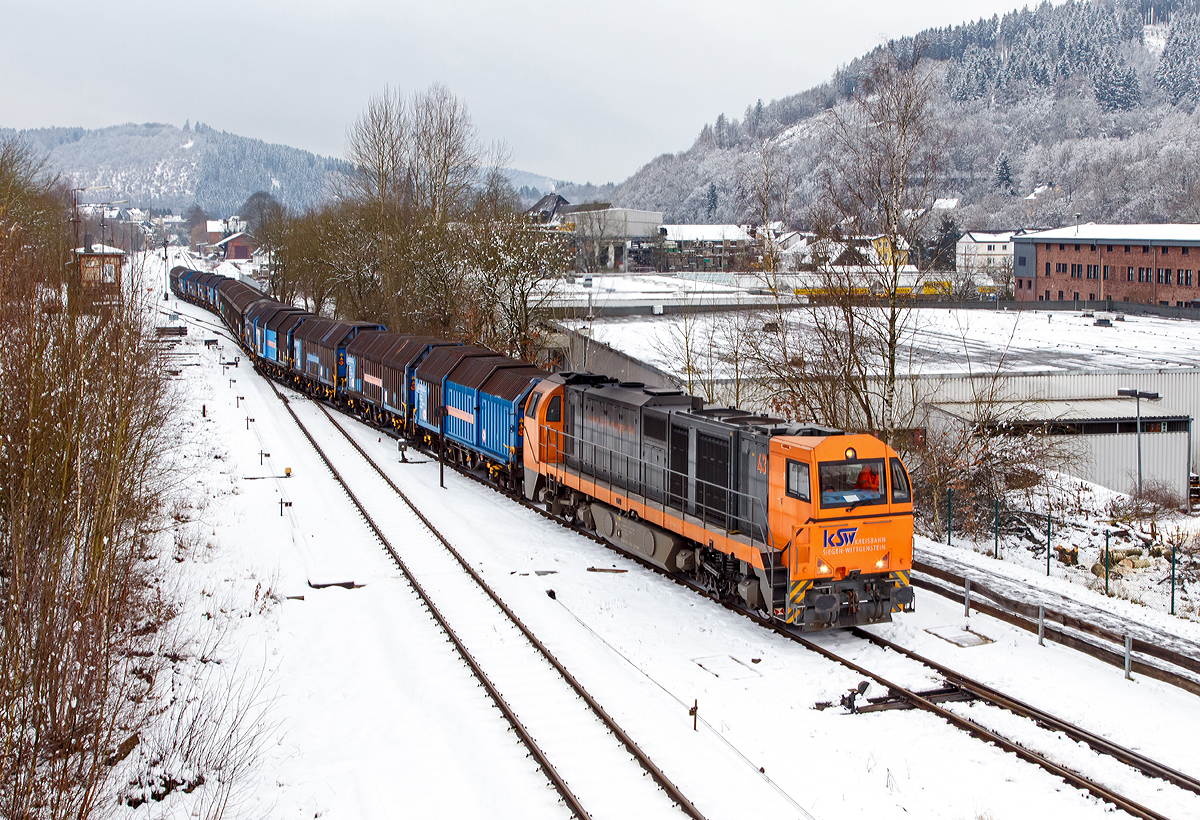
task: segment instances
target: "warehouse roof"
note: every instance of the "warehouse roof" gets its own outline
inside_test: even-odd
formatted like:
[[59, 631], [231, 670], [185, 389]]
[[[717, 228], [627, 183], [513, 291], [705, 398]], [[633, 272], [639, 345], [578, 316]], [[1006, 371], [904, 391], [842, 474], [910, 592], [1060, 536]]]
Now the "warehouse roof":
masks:
[[[995, 401], [988, 410], [997, 417], [1011, 421], [1075, 423], [1109, 421], [1134, 421], [1137, 417], [1137, 402], [1134, 398], [1114, 397], [1051, 399], [1024, 401]], [[1165, 406], [1160, 401], [1142, 400], [1140, 417], [1144, 420], [1188, 420], [1188, 413]], [[929, 405], [949, 415], [965, 420], [975, 419], [981, 404], [974, 402], [937, 402]]]

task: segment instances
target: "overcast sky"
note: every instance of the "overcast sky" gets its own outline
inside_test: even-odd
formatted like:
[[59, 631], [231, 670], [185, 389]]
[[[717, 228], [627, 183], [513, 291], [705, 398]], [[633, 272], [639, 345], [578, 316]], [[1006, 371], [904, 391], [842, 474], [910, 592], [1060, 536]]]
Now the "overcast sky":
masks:
[[808, 0], [606, 0], [602, 2], [515, 0], [493, 3], [476, 0], [336, 0], [318, 3], [259, 0], [183, 2], [44, 0], [0, 0], [3, 40], [0, 57], [0, 126], [20, 129], [53, 125], [99, 127], [129, 122], [206, 123], [213, 128], [342, 157], [346, 129], [370, 98], [388, 85], [410, 92], [440, 80], [468, 104], [481, 138], [507, 142], [515, 168], [576, 182], [621, 181], [658, 154], [687, 149], [703, 125], [721, 113], [740, 118], [748, 103], [793, 94], [828, 79], [836, 68], [888, 39], [1013, 9], [1017, 0], [846, 0], [837, 3]]

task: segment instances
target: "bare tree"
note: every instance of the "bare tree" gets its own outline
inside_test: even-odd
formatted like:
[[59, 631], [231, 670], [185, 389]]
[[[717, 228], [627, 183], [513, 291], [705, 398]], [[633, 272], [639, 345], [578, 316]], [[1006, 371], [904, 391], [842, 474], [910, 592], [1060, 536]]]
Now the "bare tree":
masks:
[[372, 97], [363, 112], [347, 131], [346, 158], [353, 170], [338, 181], [339, 198], [375, 204], [383, 220], [387, 212], [395, 208], [403, 201], [409, 177], [410, 154], [412, 138], [408, 105], [401, 92], [385, 87], [382, 94]]
[[768, 275], [780, 270], [781, 254], [774, 228], [776, 224], [787, 225], [790, 215], [789, 209], [794, 192], [793, 163], [785, 150], [776, 140], [760, 137], [755, 140], [753, 150], [740, 161], [737, 171], [738, 198], [742, 209], [751, 222], [758, 226], [758, 238], [762, 251], [762, 270]]
[[569, 238], [562, 233], [534, 225], [520, 213], [511, 212], [475, 228], [472, 235], [470, 261], [483, 298], [480, 303], [480, 327], [473, 340], [516, 358], [536, 363], [546, 349], [548, 321], [551, 317], [550, 305], [569, 260]]
[[469, 200], [473, 184], [477, 181], [484, 152], [479, 142], [474, 125], [465, 105], [444, 86], [434, 83], [425, 94], [414, 95], [411, 103], [412, 137], [409, 166], [416, 207], [438, 224], [458, 215]]
[[[919, 54], [900, 53], [895, 46], [881, 50], [858, 82], [848, 102], [830, 111], [824, 145], [827, 156], [818, 174], [823, 197], [809, 217], [816, 229], [813, 257], [803, 275], [764, 275], [776, 300], [764, 323], [773, 330], [758, 341], [754, 359], [772, 387], [773, 402], [781, 411], [850, 429], [867, 431], [900, 445], [896, 432], [907, 424], [913, 402], [902, 395], [901, 376], [909, 368], [912, 294], [922, 286], [919, 272], [909, 264], [909, 250], [916, 246], [933, 203], [947, 141], [930, 107], [937, 79], [920, 63]], [[810, 304], [797, 312], [796, 277], [803, 279]]]

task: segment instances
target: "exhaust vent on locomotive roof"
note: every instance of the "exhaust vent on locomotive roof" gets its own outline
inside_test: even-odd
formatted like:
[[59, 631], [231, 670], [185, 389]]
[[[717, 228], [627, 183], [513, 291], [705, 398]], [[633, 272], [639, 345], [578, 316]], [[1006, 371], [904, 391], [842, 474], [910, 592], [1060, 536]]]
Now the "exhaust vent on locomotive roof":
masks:
[[685, 395], [684, 391], [678, 389], [659, 387], [647, 387], [643, 389], [647, 394], [658, 397], [669, 396], [678, 396]]
[[645, 382], [619, 382], [618, 385], [620, 387], [630, 389], [640, 389], [645, 387]]
[[571, 385], [585, 384], [595, 386], [606, 384], [613, 384], [617, 383], [617, 379], [605, 375], [586, 372], [564, 371], [556, 374], [559, 377], [563, 379], [564, 384]]

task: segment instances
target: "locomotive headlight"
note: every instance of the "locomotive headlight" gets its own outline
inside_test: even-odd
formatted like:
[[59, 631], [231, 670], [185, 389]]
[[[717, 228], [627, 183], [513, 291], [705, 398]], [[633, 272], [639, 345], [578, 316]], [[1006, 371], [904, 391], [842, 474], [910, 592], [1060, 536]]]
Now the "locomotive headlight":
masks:
[[856, 460], [857, 455], [855, 449], [850, 447], [845, 450], [845, 459], [848, 461], [852, 461]]
[[830, 573], [831, 569], [824, 561], [819, 559], [817, 566], [817, 572], [820, 574]]
[[886, 554], [877, 561], [875, 567], [880, 570], [888, 568], [890, 561], [890, 554]]

